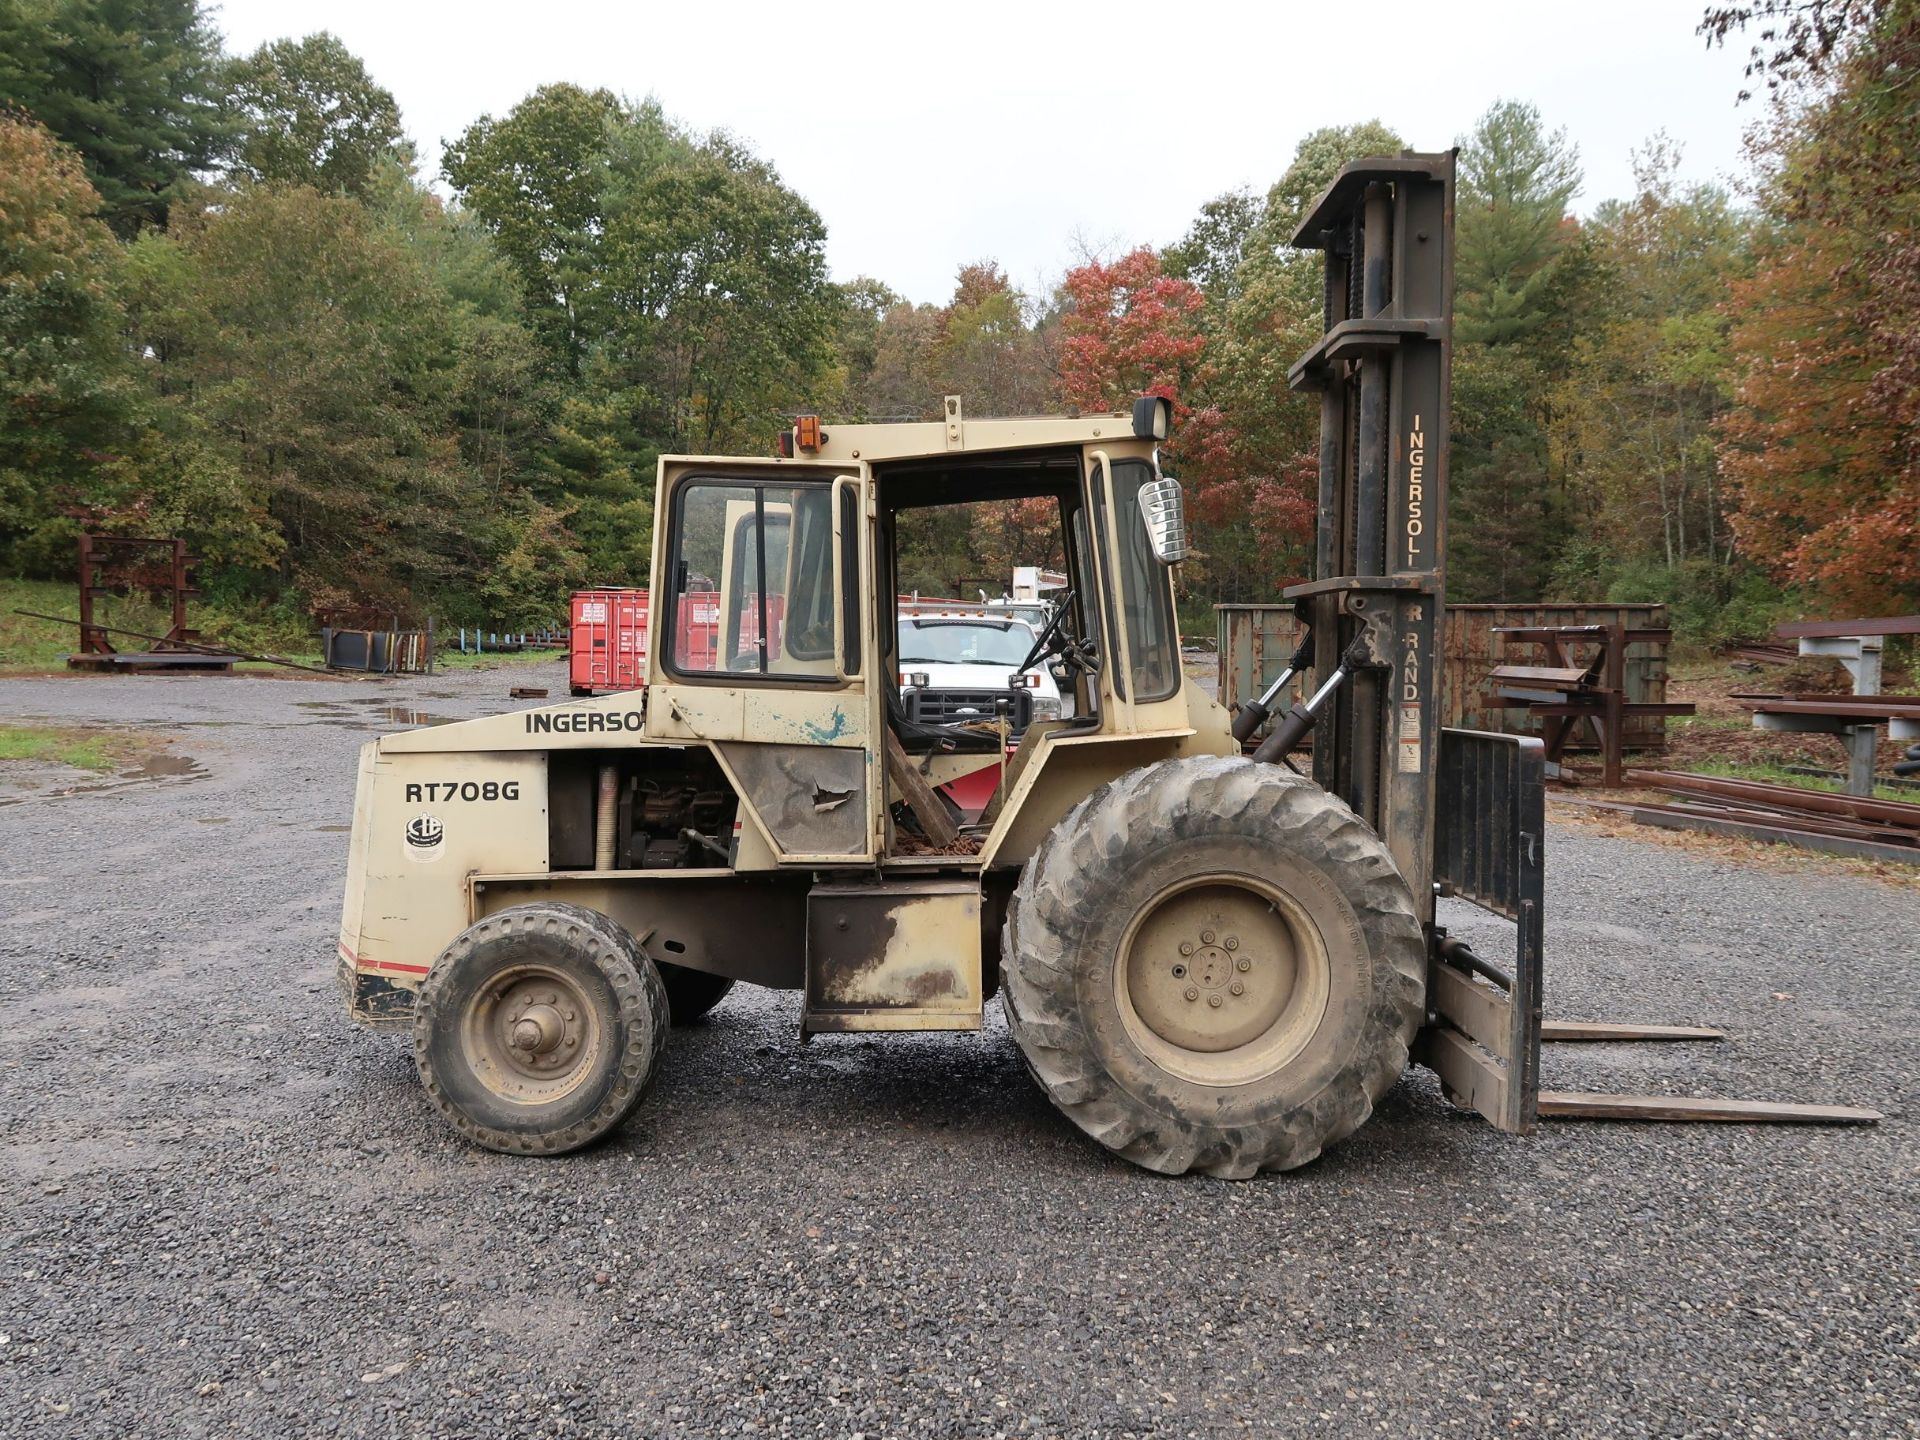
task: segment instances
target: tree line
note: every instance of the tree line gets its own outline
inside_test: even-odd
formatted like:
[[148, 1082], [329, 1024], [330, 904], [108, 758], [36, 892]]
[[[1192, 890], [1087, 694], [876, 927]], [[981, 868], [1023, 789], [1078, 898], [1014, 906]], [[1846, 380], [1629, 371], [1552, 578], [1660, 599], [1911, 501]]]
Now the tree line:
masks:
[[[1268, 600], [1311, 566], [1318, 408], [1285, 390], [1286, 369], [1319, 332], [1319, 257], [1285, 244], [1310, 200], [1344, 162], [1408, 145], [1375, 120], [1309, 134], [1270, 188], [1216, 197], [1174, 243], [1081, 258], [1047, 294], [1026, 294], [990, 259], [961, 268], [946, 304], [911, 304], [874, 277], [832, 281], [820, 215], [735, 137], [691, 131], [649, 103], [559, 82], [470, 125], [429, 160], [412, 151], [394, 98], [328, 33], [231, 56], [198, 0], [0, 0], [0, 568], [31, 576], [68, 575], [79, 529], [185, 535], [215, 606], [303, 629], [313, 616], [372, 612], [533, 625], [555, 616], [579, 583], [644, 583], [659, 453], [762, 453], [795, 412], [856, 420], [933, 418], [950, 392], [975, 416], [1118, 406], [1147, 389], [1174, 396], [1198, 553], [1182, 576], [1190, 620], [1216, 601]], [[1461, 600], [1664, 600], [1696, 638], [1753, 633], [1787, 611], [1888, 612], [1920, 600], [1920, 238], [1920, 108], [1908, 92], [1920, 49], [1915, 0], [1761, 0], [1704, 15], [1708, 43], [1752, 44], [1752, 194], [1681, 180], [1679, 147], [1657, 134], [1634, 151], [1635, 192], [1576, 212], [1581, 157], [1534, 105], [1496, 102], [1459, 144], [1451, 594]], [[1052, 554], [1043, 514], [929, 532], [924, 588], [990, 577]]]

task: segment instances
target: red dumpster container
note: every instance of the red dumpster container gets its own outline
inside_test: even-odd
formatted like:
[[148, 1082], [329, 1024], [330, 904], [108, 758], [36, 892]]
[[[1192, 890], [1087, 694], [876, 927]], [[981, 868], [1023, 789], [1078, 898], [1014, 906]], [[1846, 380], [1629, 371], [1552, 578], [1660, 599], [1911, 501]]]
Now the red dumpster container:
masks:
[[[637, 689], [645, 686], [648, 650], [649, 594], [640, 589], [601, 589], [576, 592], [572, 598], [570, 666], [570, 689], [576, 695]], [[720, 594], [715, 591], [693, 591], [678, 597], [675, 653], [682, 667], [696, 672], [720, 669]], [[785, 596], [768, 596], [769, 644], [776, 655], [782, 643]], [[739, 643], [749, 648], [758, 640], [758, 597], [749, 595], [742, 616]]]
[[575, 695], [642, 688], [645, 682], [648, 612], [648, 592], [636, 589], [607, 589], [576, 592], [572, 598], [570, 646], [570, 688]]

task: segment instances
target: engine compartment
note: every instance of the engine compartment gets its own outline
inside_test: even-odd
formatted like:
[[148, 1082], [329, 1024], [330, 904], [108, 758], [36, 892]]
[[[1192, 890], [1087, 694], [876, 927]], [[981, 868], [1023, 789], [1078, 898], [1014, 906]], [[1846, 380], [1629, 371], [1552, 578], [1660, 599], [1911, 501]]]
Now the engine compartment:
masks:
[[595, 858], [595, 816], [602, 766], [612, 766], [615, 772], [614, 868], [624, 870], [725, 867], [731, 864], [733, 827], [738, 813], [738, 798], [710, 751], [648, 746], [608, 751], [557, 751], [549, 753], [549, 855], [552, 870], [592, 870]]

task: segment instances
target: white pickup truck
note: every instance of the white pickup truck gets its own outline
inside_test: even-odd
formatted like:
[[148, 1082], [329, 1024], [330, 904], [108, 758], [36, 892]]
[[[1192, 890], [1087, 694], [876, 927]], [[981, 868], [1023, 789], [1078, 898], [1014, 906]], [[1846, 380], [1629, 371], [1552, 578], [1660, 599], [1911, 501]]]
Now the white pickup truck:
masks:
[[903, 615], [898, 620], [898, 665], [902, 701], [909, 719], [927, 724], [950, 725], [994, 722], [1000, 701], [1007, 701], [1010, 736], [1015, 743], [1031, 721], [1061, 718], [1062, 700], [1055, 678], [1043, 664], [1021, 667], [1036, 646], [1036, 630], [1024, 620], [1002, 615], [976, 612], [946, 615], [933, 614]]

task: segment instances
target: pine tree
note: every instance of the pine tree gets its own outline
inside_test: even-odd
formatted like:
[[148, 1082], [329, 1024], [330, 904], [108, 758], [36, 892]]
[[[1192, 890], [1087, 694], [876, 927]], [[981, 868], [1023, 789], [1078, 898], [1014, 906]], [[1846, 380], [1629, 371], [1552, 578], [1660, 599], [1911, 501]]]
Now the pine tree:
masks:
[[102, 198], [102, 216], [124, 238], [147, 226], [165, 226], [170, 206], [197, 174], [213, 170], [221, 160], [231, 128], [224, 114], [224, 67], [219, 36], [197, 0], [0, 0], [0, 105], [26, 111], [81, 154], [90, 180]]

